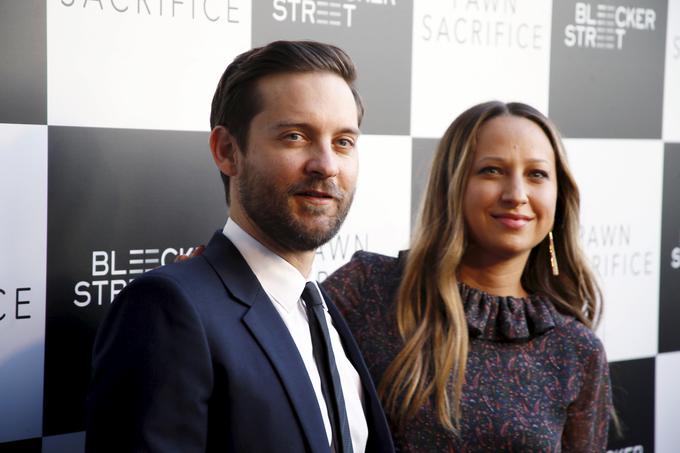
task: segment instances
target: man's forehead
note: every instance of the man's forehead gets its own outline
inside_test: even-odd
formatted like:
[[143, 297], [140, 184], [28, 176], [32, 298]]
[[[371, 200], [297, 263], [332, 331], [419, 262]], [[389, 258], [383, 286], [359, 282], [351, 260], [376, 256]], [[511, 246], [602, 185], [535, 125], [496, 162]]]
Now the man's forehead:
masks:
[[339, 75], [330, 72], [319, 71], [313, 72], [272, 74], [259, 79], [256, 84], [256, 95], [260, 106], [258, 115], [264, 115], [278, 124], [292, 123], [303, 123], [312, 120], [317, 116], [326, 118], [333, 117], [339, 120], [345, 115], [346, 127], [358, 130], [358, 110], [355, 99], [349, 86]]
[[337, 74], [327, 71], [313, 71], [309, 72], [286, 72], [267, 75], [262, 77], [257, 80], [255, 86], [256, 90], [260, 96], [286, 94], [290, 91], [295, 90], [299, 94], [310, 94], [315, 92], [320, 85], [327, 85], [330, 83], [323, 83], [330, 81], [335, 85], [335, 90], [341, 90], [345, 91], [351, 95], [351, 89], [345, 80]]

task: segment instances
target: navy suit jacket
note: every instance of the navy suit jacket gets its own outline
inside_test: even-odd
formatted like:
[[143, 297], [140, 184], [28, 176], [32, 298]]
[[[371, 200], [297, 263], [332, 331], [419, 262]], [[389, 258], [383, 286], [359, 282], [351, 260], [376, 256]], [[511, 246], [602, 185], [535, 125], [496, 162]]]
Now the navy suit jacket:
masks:
[[[86, 447], [87, 452], [160, 452], [164, 453], [223, 452], [329, 452], [329, 446], [318, 403], [305, 367], [289, 331], [256, 278], [236, 248], [221, 232], [216, 232], [203, 254], [186, 262], [168, 265], [148, 273], [135, 280], [120, 293], [100, 327], [94, 346], [92, 378], [88, 396]], [[369, 430], [367, 452], [394, 452], [389, 430], [368, 371], [350, 331], [337, 309], [324, 294], [332, 318], [348, 357], [360, 375], [364, 391], [364, 408]]]

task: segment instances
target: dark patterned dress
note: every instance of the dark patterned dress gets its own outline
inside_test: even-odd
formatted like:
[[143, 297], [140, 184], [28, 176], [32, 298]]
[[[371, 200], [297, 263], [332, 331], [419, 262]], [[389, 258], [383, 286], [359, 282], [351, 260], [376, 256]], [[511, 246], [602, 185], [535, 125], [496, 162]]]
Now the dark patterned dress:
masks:
[[[438, 425], [433, 407], [427, 404], [400, 433], [392, 426], [396, 450], [402, 452], [605, 452], [611, 399], [608, 366], [603, 347], [592, 331], [572, 317], [559, 313], [548, 299], [535, 296], [523, 298], [493, 296], [460, 283], [470, 338], [469, 356], [461, 400], [461, 429], [458, 437]], [[360, 347], [376, 385], [403, 344], [396, 327], [394, 302], [403, 269], [398, 259], [365, 252], [357, 252], [351, 261], [325, 280], [323, 285], [344, 315]]]

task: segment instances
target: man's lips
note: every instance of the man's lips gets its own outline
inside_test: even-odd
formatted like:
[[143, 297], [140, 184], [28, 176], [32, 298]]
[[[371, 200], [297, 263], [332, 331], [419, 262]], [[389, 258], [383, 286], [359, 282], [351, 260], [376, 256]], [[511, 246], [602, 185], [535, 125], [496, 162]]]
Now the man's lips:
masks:
[[528, 216], [519, 214], [507, 213], [502, 213], [498, 214], [492, 214], [492, 217], [497, 220], [502, 224], [507, 227], [513, 229], [520, 229], [528, 223], [533, 220], [533, 217]]
[[329, 193], [324, 191], [314, 190], [302, 190], [294, 193], [295, 196], [302, 199], [307, 203], [315, 205], [327, 205], [335, 201], [337, 197], [336, 197]]
[[326, 206], [335, 203], [341, 204], [345, 198], [345, 194], [332, 180], [316, 180], [312, 179], [299, 182], [289, 188], [289, 195], [307, 204], [322, 206]]
[[334, 197], [330, 194], [326, 192], [315, 190], [307, 190], [303, 191], [298, 191], [295, 195], [308, 197], [333, 199]]

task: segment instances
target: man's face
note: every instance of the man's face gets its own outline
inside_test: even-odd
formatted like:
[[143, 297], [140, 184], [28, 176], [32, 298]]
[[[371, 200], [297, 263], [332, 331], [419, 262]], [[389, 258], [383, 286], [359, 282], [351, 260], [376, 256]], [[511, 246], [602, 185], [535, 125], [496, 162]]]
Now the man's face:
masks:
[[347, 83], [337, 75], [324, 72], [278, 74], [259, 79], [257, 86], [263, 109], [251, 121], [248, 138], [248, 148], [240, 157], [236, 196], [245, 213], [260, 231], [270, 240], [289, 251], [310, 251], [331, 239], [339, 229], [350, 207], [355, 190], [358, 168], [356, 143], [359, 133], [355, 100]]

